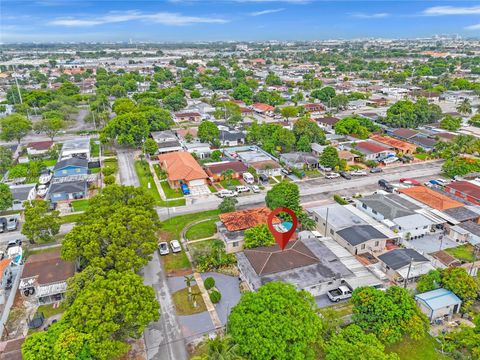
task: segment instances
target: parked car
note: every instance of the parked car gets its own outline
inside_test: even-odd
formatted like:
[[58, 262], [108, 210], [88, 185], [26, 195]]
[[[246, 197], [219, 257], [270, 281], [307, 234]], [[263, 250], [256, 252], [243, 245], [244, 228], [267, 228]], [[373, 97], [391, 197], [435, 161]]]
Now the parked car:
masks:
[[352, 178], [350, 174], [351, 173], [345, 172], [340, 172], [340, 176], [341, 176], [346, 179], [349, 180]]
[[412, 185], [417, 186], [421, 185], [422, 184], [418, 181], [414, 179], [406, 178], [400, 178], [400, 182], [403, 183]]
[[281, 170], [282, 174], [286, 175], [285, 176], [290, 174], [292, 172], [290, 172], [286, 169], [284, 168]]
[[436, 182], [440, 184], [441, 186], [445, 186], [449, 184], [449, 182], [445, 180], [441, 179], [436, 179]]
[[380, 179], [378, 182], [379, 186], [383, 188], [386, 191], [392, 193], [394, 189], [392, 185], [386, 180], [384, 179]]
[[170, 246], [172, 250], [173, 253], [176, 253], [181, 252], [181, 248], [180, 244], [178, 240], [174, 240], [170, 241]]
[[378, 167], [375, 167], [371, 169], [370, 172], [371, 173], [379, 173], [383, 172], [383, 169]]
[[340, 174], [336, 173], [327, 173], [325, 176], [326, 179], [332, 179], [340, 177]]
[[353, 290], [349, 287], [345, 285], [342, 285], [338, 288], [334, 289], [327, 292], [327, 295], [332, 302], [338, 302], [341, 300], [347, 299], [352, 297], [352, 294]]
[[247, 184], [253, 184], [255, 180], [254, 181], [254, 176], [249, 172], [244, 172], [242, 175], [242, 176], [244, 180]]
[[181, 184], [181, 190], [184, 195], [190, 195], [190, 191], [187, 185], [185, 184]]
[[349, 173], [353, 176], [366, 176], [367, 174], [367, 172], [363, 170], [356, 170]]
[[330, 172], [333, 170], [329, 167], [327, 167], [320, 164], [318, 167], [320, 171], [321, 170], [326, 172]]
[[217, 191], [217, 196], [221, 198], [232, 197], [234, 197], [238, 195], [238, 193], [236, 191], [228, 190], [225, 189], [218, 192]]
[[22, 244], [22, 240], [20, 239], [15, 239], [17, 240], [12, 240], [8, 242], [6, 249], [7, 250], [14, 247], [21, 246]]
[[246, 186], [240, 185], [238, 186], [236, 186], [236, 191], [237, 193], [248, 192], [250, 191], [250, 188]]
[[268, 177], [266, 175], [262, 174], [259, 176], [259, 180], [264, 183], [268, 183]]
[[160, 255], [165, 255], [169, 254], [169, 250], [168, 243], [166, 242], [162, 242], [160, 243], [159, 244], [159, 251]]
[[254, 186], [251, 186], [251, 188], [254, 193], [258, 193], [260, 192], [260, 188], [256, 185], [252, 185]]
[[14, 231], [17, 229], [18, 223], [18, 216], [12, 216], [7, 219], [7, 225], [6, 227], [7, 231]]

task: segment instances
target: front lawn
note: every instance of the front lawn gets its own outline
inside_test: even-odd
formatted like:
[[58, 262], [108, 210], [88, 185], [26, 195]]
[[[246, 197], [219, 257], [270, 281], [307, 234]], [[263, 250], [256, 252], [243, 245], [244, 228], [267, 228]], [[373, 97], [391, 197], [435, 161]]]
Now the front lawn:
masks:
[[163, 180], [166, 179], [166, 173], [163, 171], [161, 169], [159, 164], [153, 164], [153, 167], [156, 174], [159, 180]]
[[188, 240], [193, 240], [202, 239], [213, 236], [216, 231], [216, 223], [218, 220], [217, 216], [214, 219], [202, 222], [195, 225], [188, 229], [185, 235]]
[[192, 254], [194, 258], [196, 253], [210, 252], [212, 244], [215, 241], [219, 241], [216, 239], [207, 239], [209, 240], [205, 240], [189, 244], [190, 253]]
[[414, 157], [420, 160], [424, 161], [429, 158], [427, 157], [430, 156], [426, 153], [418, 153], [414, 154]]
[[214, 187], [216, 186], [210, 185], [208, 185], [208, 187], [211, 192], [212, 193], [216, 193], [217, 191], [218, 190]]
[[90, 168], [89, 170], [91, 174], [95, 174], [100, 172], [101, 170], [101, 168], [99, 167], [97, 168]]
[[57, 161], [56, 159], [46, 159], [42, 161], [44, 166], [47, 167], [52, 167], [56, 165]]
[[401, 360], [435, 360], [448, 359], [448, 357], [441, 354], [438, 350], [441, 349], [441, 346], [434, 338], [427, 334], [423, 339], [417, 340], [413, 340], [407, 336], [401, 341], [393, 345], [386, 347], [386, 352], [394, 352], [398, 354]]
[[[154, 181], [152, 173], [150, 172], [148, 164], [139, 160], [140, 161], [135, 161], [135, 169], [140, 182], [140, 187], [145, 190], [145, 192], [149, 193], [157, 203], [161, 203], [161, 198], [159, 194], [158, 190]], [[150, 188], [149, 186], [150, 183]]]
[[468, 262], [473, 262], [474, 260], [474, 249], [472, 245], [470, 244], [466, 244], [454, 248], [450, 248], [443, 250], [445, 251], [456, 258], [461, 261]]
[[113, 174], [117, 173], [118, 169], [118, 162], [116, 158], [111, 158], [103, 161], [103, 167], [106, 168], [112, 168], [112, 172]]
[[45, 305], [40, 305], [37, 310], [37, 313], [43, 313], [43, 314], [45, 318], [46, 319], [52, 316], [63, 313], [65, 310], [63, 303], [64, 302], [60, 302], [60, 304], [55, 308], [54, 309], [53, 304]]
[[61, 216], [59, 217], [60, 221], [60, 224], [71, 223], [75, 223], [79, 221], [83, 214], [70, 214], [68, 215]]
[[229, 189], [230, 187], [234, 187], [242, 184], [240, 182], [238, 179], [231, 179], [229, 180], [224, 180], [220, 181], [220, 183], [224, 189]]
[[[173, 293], [172, 297], [175, 305], [176, 311], [178, 315], [190, 315], [200, 313], [206, 311], [206, 306], [204, 302], [203, 297], [199, 295], [196, 298], [197, 307], [193, 307], [193, 301], [188, 299], [188, 287]], [[201, 294], [197, 284], [191, 287], [192, 294], [196, 294], [194, 293]]]
[[218, 216], [219, 212], [218, 210], [211, 210], [207, 211], [198, 213], [188, 214], [177, 216], [171, 218], [162, 222], [160, 226], [160, 236], [163, 241], [169, 241], [175, 239], [179, 239], [182, 230], [189, 224], [196, 221], [213, 217]]
[[[172, 275], [181, 275], [181, 273], [190, 273], [191, 271], [191, 265], [188, 259], [182, 245], [182, 251], [178, 253], [174, 253], [170, 252], [170, 254], [161, 257], [166, 272]], [[178, 270], [180, 273], [174, 273]]]
[[168, 207], [185, 206], [186, 204], [186, 199], [182, 198], [180, 199], [176, 199], [167, 201], [161, 200], [157, 203], [159, 206], [164, 207]]
[[163, 190], [167, 198], [167, 199], [171, 199], [180, 198], [184, 196], [181, 190], [179, 189], [172, 189], [167, 181], [162, 181], [161, 184]]
[[90, 147], [91, 157], [97, 157], [99, 156], [99, 152], [100, 146], [97, 142], [98, 140], [91, 139], [90, 142]]
[[89, 200], [87, 199], [83, 199], [81, 200], [76, 200], [72, 202], [71, 203], [72, 207], [74, 212], [83, 212], [87, 209], [89, 204]]

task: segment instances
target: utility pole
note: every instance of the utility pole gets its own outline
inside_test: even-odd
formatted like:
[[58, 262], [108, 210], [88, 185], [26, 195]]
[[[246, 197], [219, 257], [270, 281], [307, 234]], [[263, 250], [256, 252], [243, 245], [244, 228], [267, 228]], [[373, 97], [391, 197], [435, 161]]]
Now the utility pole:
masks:
[[324, 237], [327, 237], [327, 233], [328, 221], [329, 209], [327, 205], [326, 211], [325, 226]]
[[409, 267], [407, 272], [407, 276], [404, 282], [404, 289], [406, 289], [408, 280], [410, 275], [411, 268], [412, 266], [413, 258], [411, 258], [410, 261]]
[[472, 273], [473, 275], [473, 271], [475, 264], [475, 263], [477, 259], [477, 251], [480, 249], [476, 247], [478, 246], [474, 246], [473, 255], [473, 260], [470, 268], [469, 275], [473, 276]]

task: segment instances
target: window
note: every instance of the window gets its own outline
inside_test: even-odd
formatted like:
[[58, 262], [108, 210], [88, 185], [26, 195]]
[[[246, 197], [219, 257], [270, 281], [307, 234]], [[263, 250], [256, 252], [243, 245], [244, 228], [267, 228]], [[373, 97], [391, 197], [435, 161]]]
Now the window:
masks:
[[334, 233], [334, 232], [331, 228], [330, 230], [330, 234], [333, 235]]
[[365, 209], [367, 209], [367, 205], [363, 203], [362, 202], [362, 207]]
[[376, 213], [378, 212], [372, 209], [372, 213], [374, 214], [378, 214]]
[[361, 247], [362, 250], [365, 249], [365, 244], [362, 244]]
[[237, 240], [236, 242], [234, 242], [232, 243], [233, 247], [238, 247], [239, 244]]
[[379, 241], [375, 241], [375, 246], [378, 247], [379, 245]]

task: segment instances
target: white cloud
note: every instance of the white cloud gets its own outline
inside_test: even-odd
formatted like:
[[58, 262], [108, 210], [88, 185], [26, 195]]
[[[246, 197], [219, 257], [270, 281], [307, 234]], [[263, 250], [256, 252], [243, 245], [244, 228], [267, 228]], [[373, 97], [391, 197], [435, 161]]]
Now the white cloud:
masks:
[[276, 9], [268, 9], [260, 11], [250, 13], [249, 15], [252, 16], [258, 16], [275, 13], [280, 12], [285, 10], [285, 8], [278, 8]]
[[139, 11], [128, 11], [124, 12], [111, 12], [103, 16], [92, 18], [84, 18], [84, 19], [69, 17], [71, 18], [60, 18], [49, 22], [49, 25], [73, 27], [88, 27], [112, 23], [124, 22], [138, 20], [145, 21], [167, 25], [178, 26], [199, 23], [227, 23], [229, 20], [213, 17], [208, 17], [186, 16], [179, 13], [164, 12], [152, 13], [143, 13]]
[[480, 23], [479, 23], [477, 24], [476, 24], [468, 26], [465, 27], [466, 30], [480, 30]]
[[424, 10], [421, 14], [428, 16], [434, 16], [455, 15], [473, 15], [480, 14], [480, 6], [465, 7], [445, 6], [434, 6], [436, 7], [431, 7]]
[[390, 14], [388, 13], [375, 13], [371, 14], [363, 13], [353, 13], [352, 16], [357, 18], [366, 19], [370, 19], [385, 18], [390, 16]]

